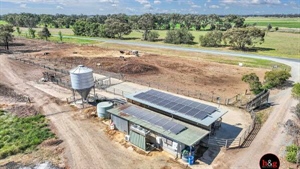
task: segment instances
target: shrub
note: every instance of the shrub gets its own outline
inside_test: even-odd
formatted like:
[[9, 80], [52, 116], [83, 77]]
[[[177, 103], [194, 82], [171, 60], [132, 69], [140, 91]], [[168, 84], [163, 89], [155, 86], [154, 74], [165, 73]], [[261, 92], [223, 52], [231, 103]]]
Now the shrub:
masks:
[[287, 151], [286, 156], [286, 160], [289, 162], [296, 163], [297, 161], [297, 157], [296, 159], [297, 155], [297, 146], [293, 144], [291, 145], [286, 147], [286, 153]]
[[250, 90], [255, 94], [259, 94], [263, 89], [262, 90], [262, 85], [260, 81], [259, 82], [259, 77], [254, 73], [249, 73], [251, 74], [247, 74], [242, 77], [242, 81], [243, 81], [249, 84]]
[[176, 30], [172, 30], [167, 32], [167, 35], [164, 41], [165, 43], [180, 44], [192, 44], [194, 39], [194, 37], [187, 29], [183, 28], [183, 29]]
[[297, 99], [300, 99], [300, 83], [296, 83], [296, 85], [295, 83], [292, 89], [292, 96]]
[[201, 46], [206, 47], [215, 47], [220, 46], [222, 41], [222, 37], [223, 35], [221, 31], [211, 31], [213, 32], [209, 32], [203, 36], [202, 34], [199, 38], [199, 43], [200, 41]]
[[159, 38], [159, 33], [156, 31], [151, 31], [148, 33], [148, 37], [147, 41], [152, 41], [153, 43], [156, 39], [157, 41], [158, 36]]
[[269, 71], [265, 73], [265, 78], [264, 76], [265, 81], [264, 84], [264, 88], [269, 89], [276, 87], [282, 86], [291, 76], [292, 75], [288, 72], [284, 70], [271, 70], [273, 71]]

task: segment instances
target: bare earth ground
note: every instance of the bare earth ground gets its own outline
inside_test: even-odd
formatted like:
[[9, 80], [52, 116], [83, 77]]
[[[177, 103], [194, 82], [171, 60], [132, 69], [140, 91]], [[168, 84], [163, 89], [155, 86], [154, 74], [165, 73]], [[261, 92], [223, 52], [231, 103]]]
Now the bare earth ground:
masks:
[[[20, 44], [26, 43], [26, 46], [20, 46], [14, 47], [14, 50], [18, 52], [27, 52], [32, 56], [47, 58], [55, 58], [66, 62], [73, 63], [74, 66], [78, 64], [83, 64], [96, 70], [100, 69], [117, 73], [124, 73], [126, 78], [136, 80], [142, 81], [146, 83], [153, 83], [172, 88], [177, 88], [181, 90], [200, 91], [208, 94], [213, 93], [224, 98], [229, 98], [245, 92], [249, 85], [241, 81], [241, 77], [245, 74], [254, 72], [262, 79], [267, 70], [259, 68], [240, 67], [238, 66], [215, 63], [206, 61], [199, 56], [197, 60], [193, 60], [185, 58], [174, 57], [166, 55], [156, 55], [140, 52], [140, 57], [135, 57], [132, 55], [121, 54], [118, 50], [107, 49], [93, 46], [78, 46], [67, 44], [58, 44], [42, 41], [21, 39], [17, 39], [16, 42]], [[46, 56], [42, 56], [44, 52], [49, 52], [50, 54]], [[119, 56], [125, 56], [125, 61], [119, 58]], [[99, 62], [101, 66], [96, 66]], [[202, 57], [206, 57], [204, 53]]]
[[[112, 142], [103, 129], [105, 125], [98, 122], [92, 124], [89, 120], [73, 118], [80, 112], [75, 110], [68, 105], [54, 99], [43, 91], [36, 88], [29, 84], [41, 77], [40, 73], [43, 71], [38, 68], [34, 68], [28, 65], [9, 60], [5, 55], [0, 55], [0, 64], [1, 70], [0, 74], [1, 82], [11, 86], [18, 92], [23, 93], [33, 98], [33, 103], [36, 107], [40, 107], [48, 119], [50, 119], [59, 138], [63, 140], [62, 146], [65, 147], [64, 153], [70, 168], [95, 168], [95, 166], [98, 168], [133, 168], [155, 168], [169, 167], [174, 168], [183, 168], [180, 164], [174, 162], [164, 155], [160, 154], [155, 159], [147, 156], [138, 154], [133, 151], [129, 151], [124, 147], [119, 144]], [[15, 160], [22, 161], [23, 159], [16, 155]], [[6, 162], [1, 160], [0, 163], [3, 164]]]

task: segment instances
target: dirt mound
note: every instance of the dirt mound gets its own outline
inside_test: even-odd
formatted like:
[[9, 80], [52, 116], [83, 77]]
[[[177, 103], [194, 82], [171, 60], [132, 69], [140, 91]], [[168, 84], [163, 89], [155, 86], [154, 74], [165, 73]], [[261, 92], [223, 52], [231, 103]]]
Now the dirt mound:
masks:
[[39, 113], [33, 106], [21, 105], [13, 105], [13, 106], [7, 109], [7, 111], [11, 112], [13, 114], [18, 116], [19, 117], [25, 117], [39, 114]]
[[121, 67], [120, 66], [120, 71], [121, 73], [130, 74], [142, 74], [146, 73], [151, 72], [151, 73], [159, 71], [158, 70], [158, 68], [154, 66], [146, 64], [136, 63], [130, 63], [126, 65], [125, 65]]

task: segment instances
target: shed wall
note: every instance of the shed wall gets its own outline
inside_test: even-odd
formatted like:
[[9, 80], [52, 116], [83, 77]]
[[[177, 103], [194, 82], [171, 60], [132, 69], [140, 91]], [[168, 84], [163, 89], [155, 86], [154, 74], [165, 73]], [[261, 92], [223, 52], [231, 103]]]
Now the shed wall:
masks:
[[130, 133], [129, 132], [128, 125], [129, 127], [128, 122], [128, 121], [124, 119], [118, 117], [114, 115], [111, 115], [111, 118], [117, 129], [118, 130], [126, 134]]

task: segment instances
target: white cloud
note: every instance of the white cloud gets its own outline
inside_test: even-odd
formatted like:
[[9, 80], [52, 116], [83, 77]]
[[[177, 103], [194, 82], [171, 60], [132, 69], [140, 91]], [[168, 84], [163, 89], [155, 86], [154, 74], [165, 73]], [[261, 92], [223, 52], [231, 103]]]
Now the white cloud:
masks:
[[20, 8], [27, 8], [27, 4], [20, 4]]
[[64, 7], [58, 5], [57, 7], [56, 5], [56, 9], [64, 9]]
[[230, 7], [229, 6], [225, 6], [224, 10], [225, 9], [229, 9]]
[[217, 5], [210, 5], [209, 8], [216, 9], [221, 8]]
[[151, 4], [146, 4], [145, 3], [144, 8], [151, 9], [152, 9], [152, 8]]
[[201, 6], [195, 4], [190, 6], [193, 8], [201, 8]]
[[281, 1], [279, 0], [221, 0], [222, 3], [232, 4], [236, 4], [251, 5], [270, 4], [268, 5], [281, 4]]
[[154, 4], [160, 4], [162, 2], [159, 0], [154, 0]]
[[212, 1], [211, 0], [207, 0], [208, 3]]
[[149, 4], [151, 3], [147, 0], [134, 0], [136, 1], [143, 5], [148, 4]]

